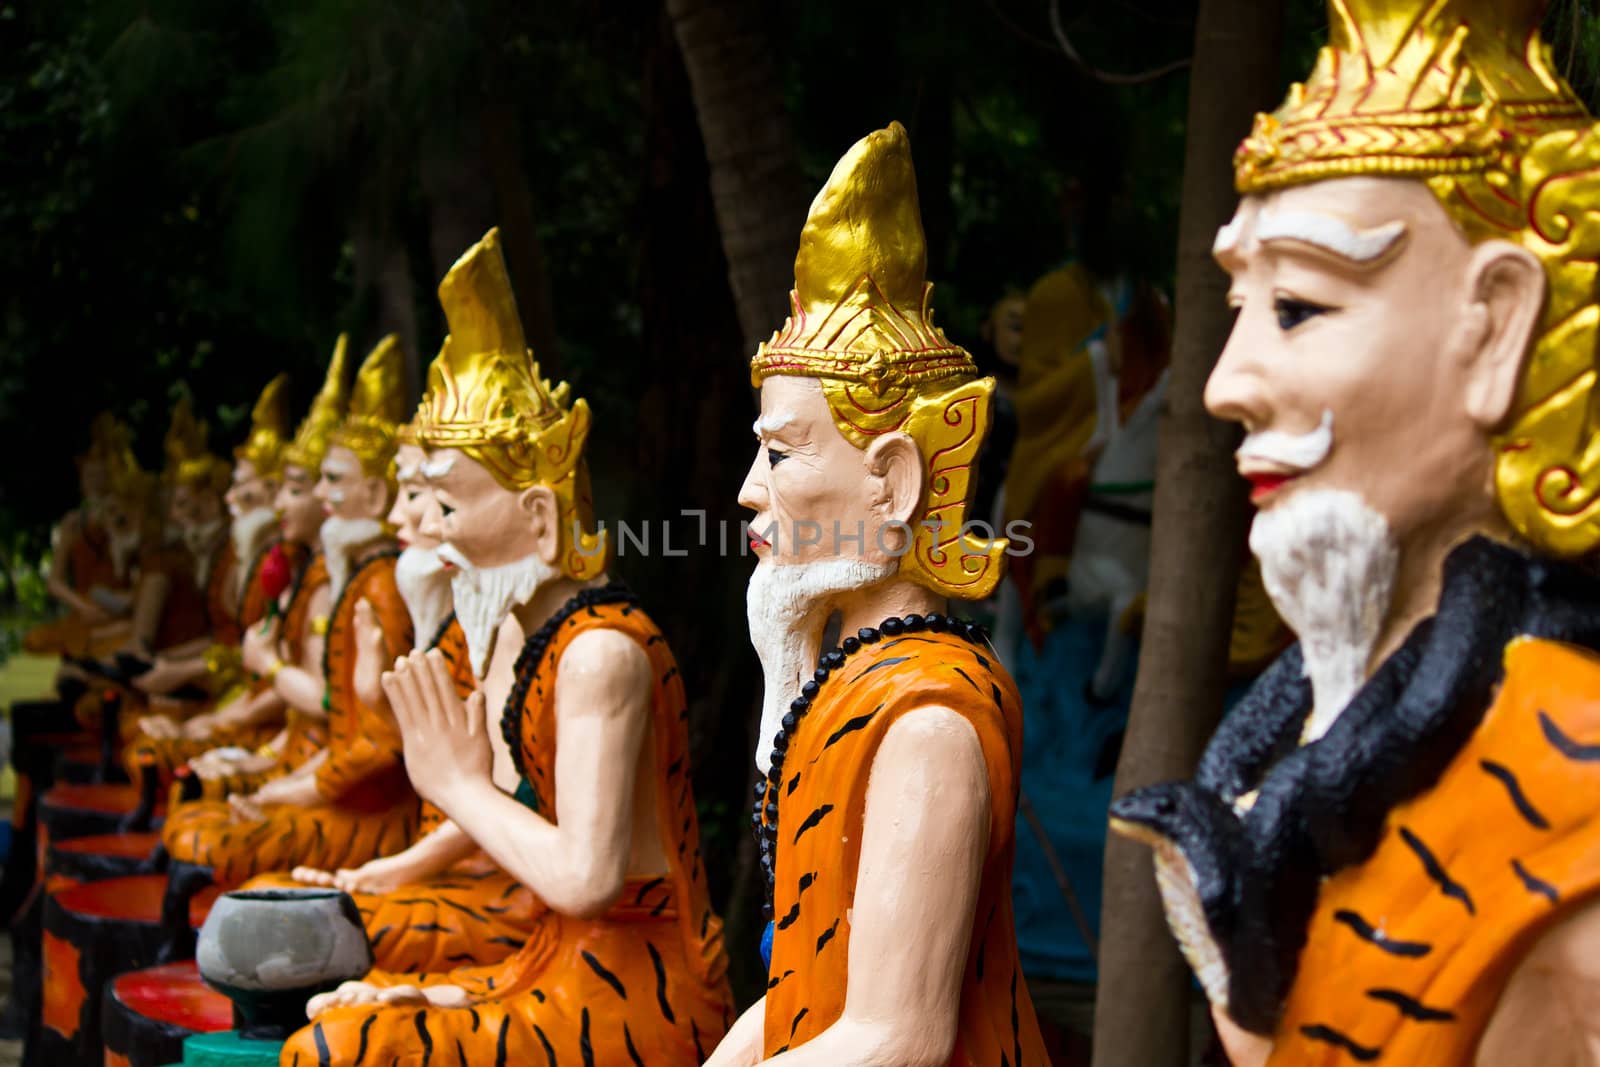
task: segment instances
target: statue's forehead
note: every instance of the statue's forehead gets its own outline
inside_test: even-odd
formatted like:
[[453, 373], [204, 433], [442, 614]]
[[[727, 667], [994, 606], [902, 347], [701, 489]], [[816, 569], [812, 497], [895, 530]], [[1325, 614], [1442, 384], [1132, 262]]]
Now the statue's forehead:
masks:
[[1315, 254], [1353, 269], [1365, 270], [1385, 262], [1400, 248], [1408, 233], [1434, 222], [1448, 221], [1425, 185], [1417, 181], [1357, 177], [1316, 182], [1243, 197], [1233, 217], [1218, 230], [1212, 251], [1223, 268], [1238, 274], [1260, 251], [1282, 247]]

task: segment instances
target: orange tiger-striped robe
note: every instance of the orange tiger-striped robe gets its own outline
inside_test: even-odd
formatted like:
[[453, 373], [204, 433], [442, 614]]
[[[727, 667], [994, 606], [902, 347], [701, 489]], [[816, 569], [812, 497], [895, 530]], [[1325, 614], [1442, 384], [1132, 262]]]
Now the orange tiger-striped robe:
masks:
[[[249, 727], [220, 730], [205, 740], [139, 737], [128, 748], [125, 759], [130, 776], [137, 780], [142, 773], [156, 773], [169, 784], [176, 769], [212, 749], [232, 746], [254, 750], [273, 739], [285, 723], [271, 722]], [[222, 779], [202, 780], [203, 798], [222, 799], [234, 792], [252, 792], [266, 781], [294, 770], [322, 748], [327, 739], [326, 719], [290, 709], [287, 713], [289, 738], [276, 766], [267, 772], [231, 775]], [[287, 662], [299, 663], [309, 630], [309, 608], [314, 595], [328, 580], [323, 556], [302, 543], [281, 542], [295, 576], [282, 629]], [[256, 555], [244, 588], [239, 619], [241, 632], [265, 618], [271, 602], [259, 580], [259, 569], [271, 546]], [[258, 679], [250, 684], [252, 694], [264, 690], [270, 683]]]
[[501, 964], [430, 975], [370, 974], [373, 984], [454, 984], [466, 988], [474, 1003], [459, 1009], [396, 1007], [335, 1009], [291, 1037], [281, 1055], [281, 1067], [413, 1064], [648, 1064], [652, 1067], [687, 1067], [701, 1063], [726, 1030], [732, 1013], [720, 919], [710, 910], [689, 775], [686, 704], [675, 660], [654, 623], [629, 602], [580, 609], [563, 622], [536, 663], [519, 663], [519, 684], [526, 693], [518, 736], [527, 779], [542, 812], [555, 812], [556, 673], [563, 652], [577, 635], [602, 626], [625, 633], [647, 652], [655, 678], [651, 708], [651, 736], [657, 772], [658, 830], [670, 864], [662, 877], [629, 879], [618, 902], [598, 918], [580, 919], [545, 910], [537, 919], [521, 952]]
[[988, 651], [951, 634], [918, 631], [864, 645], [824, 682], [789, 744], [784, 761], [773, 908], [776, 919], [765, 1011], [765, 1058], [806, 1043], [840, 1019], [846, 1000], [851, 921], [870, 769], [885, 735], [901, 716], [932, 705], [952, 709], [970, 722], [979, 738], [988, 774], [991, 808], [989, 839], [963, 980], [957, 1041], [948, 1063], [954, 1067], [1009, 1064], [1015, 1067], [1049, 1067], [1018, 959], [1011, 906], [1011, 873], [1022, 736], [1022, 709], [1013, 681]]
[[1366, 862], [1336, 873], [1323, 883], [1270, 1058], [1270, 1067], [1336, 1067], [1372, 1060], [1396, 1067], [1468, 1067], [1514, 967], [1540, 929], [1592, 901], [1600, 884], [1600, 657], [1572, 646], [1524, 637], [1512, 642], [1504, 652], [1505, 679], [1487, 715], [1432, 789], [1390, 811], [1378, 847]]
[[[364, 920], [378, 969], [396, 972], [440, 972], [463, 966], [495, 963], [516, 953], [527, 939], [537, 913], [543, 910], [529, 891], [480, 852], [428, 882], [405, 886], [386, 894], [351, 893]], [[434, 645], [447, 660], [458, 694], [465, 700], [478, 686], [470, 667], [464, 633], [453, 616]], [[287, 888], [301, 885], [286, 874], [266, 874], [252, 880], [245, 889]], [[425, 837], [444, 820], [442, 812], [424, 801], [419, 834]]]
[[387, 541], [376, 551], [369, 549], [357, 563], [330, 616], [324, 660], [330, 716], [327, 759], [316, 769], [316, 784], [324, 802], [314, 806], [271, 805], [259, 821], [236, 821], [226, 801], [197, 801], [182, 807], [163, 828], [163, 840], [172, 858], [210, 867], [216, 884], [235, 887], [257, 874], [305, 865], [327, 870], [354, 866], [408, 847], [417, 826], [417, 799], [403, 770], [401, 738], [387, 706], [369, 707], [356, 696], [353, 679], [357, 642], [353, 608], [362, 598], [370, 602], [390, 648], [398, 656], [409, 651], [412, 641], [410, 616], [394, 582], [395, 553]]

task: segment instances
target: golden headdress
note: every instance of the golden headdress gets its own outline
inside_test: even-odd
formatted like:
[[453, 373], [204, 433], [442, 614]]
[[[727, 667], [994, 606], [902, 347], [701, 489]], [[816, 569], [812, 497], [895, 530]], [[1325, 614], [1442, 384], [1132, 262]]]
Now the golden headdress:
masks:
[[244, 444], [237, 447], [234, 453], [236, 459], [249, 462], [260, 477], [276, 478], [281, 470], [284, 449], [289, 428], [288, 394], [289, 376], [285, 372], [272, 379], [262, 391], [252, 411], [250, 432]]
[[96, 416], [91, 425], [89, 448], [78, 457], [80, 462], [93, 461], [111, 463], [126, 453], [131, 454], [132, 440], [132, 430], [112, 412], [104, 411]]
[[1600, 258], [1600, 129], [1556, 70], [1539, 32], [1544, 0], [1329, 0], [1330, 39], [1307, 82], [1295, 85], [1276, 113], [1259, 116], [1235, 157], [1236, 186], [1246, 195], [1306, 182], [1355, 175], [1422, 179], [1473, 242], [1505, 238], [1539, 257], [1549, 280], [1545, 311], [1506, 427], [1496, 438], [1496, 489], [1500, 507], [1518, 533], [1546, 553], [1580, 556], [1600, 545], [1600, 419], [1595, 411], [1596, 341], [1600, 321], [1595, 264]]
[[294, 439], [283, 449], [283, 465], [295, 465], [316, 478], [328, 447], [329, 437], [344, 416], [347, 394], [348, 335], [340, 333], [321, 388], [313, 400], [309, 411], [296, 431]]
[[131, 450], [126, 449], [108, 458], [107, 467], [107, 483], [110, 495], [141, 510], [148, 508], [159, 482], [156, 474], [144, 470]]
[[225, 461], [208, 450], [208, 424], [194, 415], [192, 396], [186, 390], [174, 406], [169, 427], [164, 440], [165, 465], [162, 472], [162, 480], [171, 485], [182, 485], [220, 493], [226, 489], [229, 478], [229, 468]]
[[437, 289], [451, 331], [429, 369], [425, 393], [413, 424], [417, 441], [425, 447], [459, 449], [481, 464], [507, 489], [523, 489], [543, 483], [554, 492], [560, 510], [562, 571], [569, 576], [585, 581], [603, 572], [608, 556], [607, 534], [595, 530], [583, 449], [591, 422], [586, 400], [572, 400], [567, 382], [554, 386], [542, 379], [524, 335], [496, 229], [492, 229], [454, 264]]
[[976, 456], [987, 431], [993, 379], [979, 377], [971, 357], [933, 324], [926, 268], [927, 253], [908, 138], [899, 122], [856, 143], [842, 158], [813, 202], [801, 235], [788, 321], [757, 352], [750, 365], [753, 385], [774, 374], [818, 378], [839, 432], [863, 450], [878, 436], [903, 430], [915, 440], [928, 466], [923, 508], [913, 522], [915, 534], [899, 573], [943, 595], [978, 599], [989, 594], [1001, 576], [1006, 541], [979, 538], [961, 532], [973, 487]]
[[358, 370], [350, 397], [347, 414], [331, 435], [329, 444], [350, 448], [360, 459], [363, 469], [369, 476], [393, 477], [392, 463], [396, 448], [396, 429], [405, 412], [403, 353], [397, 335], [389, 334], [379, 341]]

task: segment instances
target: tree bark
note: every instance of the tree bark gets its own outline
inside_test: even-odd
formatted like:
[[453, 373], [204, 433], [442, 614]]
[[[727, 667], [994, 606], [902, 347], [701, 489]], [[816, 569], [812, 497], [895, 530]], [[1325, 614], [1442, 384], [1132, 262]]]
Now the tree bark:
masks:
[[666, 5], [689, 77], [706, 154], [722, 245], [747, 355], [780, 328], [788, 312], [787, 296], [793, 285], [793, 261], [807, 203], [788, 116], [785, 111], [771, 45], [758, 24], [758, 6], [745, 0], [667, 0]]
[[541, 374], [555, 382], [561, 375], [561, 362], [549, 276], [542, 244], [536, 225], [537, 212], [533, 194], [525, 175], [517, 113], [510, 103], [498, 94], [490, 93], [485, 100], [481, 116], [484, 157], [492, 184], [500, 221], [502, 244], [526, 337], [541, 368]]
[[[1199, 0], [1180, 217], [1174, 353], [1160, 431], [1148, 605], [1133, 706], [1115, 783], [1117, 795], [1151, 783], [1190, 776], [1221, 713], [1239, 552], [1247, 517], [1245, 486], [1232, 464], [1239, 431], [1209, 417], [1202, 405], [1203, 388], [1233, 323], [1225, 301], [1227, 278], [1210, 257], [1214, 236], [1236, 209], [1230, 157], [1256, 112], [1277, 102], [1283, 5], [1252, 0]], [[1183, 1067], [1189, 1060], [1190, 975], [1165, 925], [1148, 848], [1112, 835], [1107, 844], [1093, 1067]]]
[[387, 209], [391, 199], [378, 190], [365, 198], [366, 205], [358, 220], [354, 243], [354, 290], [357, 301], [366, 312], [359, 321], [376, 324], [369, 334], [356, 333], [357, 352], [353, 353], [357, 365], [379, 338], [391, 332], [399, 335], [405, 366], [408, 397], [414, 396], [420, 368], [419, 331], [416, 313], [416, 295], [409, 253], [401, 237], [401, 222]]
[[[701, 831], [713, 896], [726, 922], [731, 981], [742, 1004], [760, 995], [765, 980], [756, 950], [760, 931], [756, 852], [745, 821], [760, 689], [759, 667], [747, 638], [743, 590], [753, 559], [742, 559], [737, 493], [754, 447], [746, 428], [754, 413], [747, 379], [738, 366], [742, 334], [731, 295], [688, 78], [670, 23], [662, 12], [658, 36], [646, 54], [643, 99], [646, 127], [639, 290], [645, 337], [633, 465], [639, 514], [659, 532], [662, 520], [671, 524], [675, 556], [660, 553], [623, 562], [672, 644], [690, 701], [690, 731], [696, 795], [703, 810], [731, 813], [701, 820]], [[698, 545], [700, 523], [679, 509], [702, 512], [707, 543]]]

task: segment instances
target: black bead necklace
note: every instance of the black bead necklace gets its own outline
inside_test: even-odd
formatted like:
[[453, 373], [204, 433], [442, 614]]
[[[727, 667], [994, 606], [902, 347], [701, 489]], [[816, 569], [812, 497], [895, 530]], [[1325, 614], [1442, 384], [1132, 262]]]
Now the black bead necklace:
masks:
[[822, 654], [813, 677], [802, 685], [773, 738], [769, 772], [755, 781], [751, 820], [758, 843], [766, 891], [762, 914], [770, 921], [774, 914], [774, 896], [782, 770], [787, 749], [799, 726], [812, 706], [822, 686], [832, 674], [843, 668], [849, 656], [885, 637], [892, 638], [922, 631], [953, 634], [975, 644], [985, 643], [986, 634], [980, 625], [944, 615], [931, 614], [886, 618], [879, 626], [859, 629], [856, 636], [843, 638], [839, 648]]

